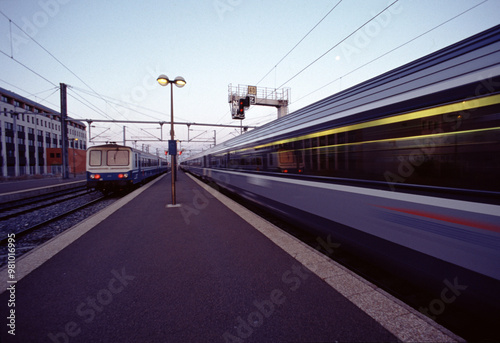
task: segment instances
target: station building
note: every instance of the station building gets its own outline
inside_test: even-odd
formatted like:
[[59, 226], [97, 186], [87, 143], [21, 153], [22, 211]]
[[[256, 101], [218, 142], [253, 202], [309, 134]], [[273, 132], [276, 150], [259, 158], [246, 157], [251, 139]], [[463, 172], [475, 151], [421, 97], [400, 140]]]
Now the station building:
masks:
[[[30, 175], [56, 175], [62, 173], [62, 146], [61, 117], [60, 113], [5, 89], [0, 88], [0, 178]], [[81, 173], [85, 172], [85, 165], [87, 141], [86, 127], [84, 123], [67, 117], [69, 170], [71, 174]]]

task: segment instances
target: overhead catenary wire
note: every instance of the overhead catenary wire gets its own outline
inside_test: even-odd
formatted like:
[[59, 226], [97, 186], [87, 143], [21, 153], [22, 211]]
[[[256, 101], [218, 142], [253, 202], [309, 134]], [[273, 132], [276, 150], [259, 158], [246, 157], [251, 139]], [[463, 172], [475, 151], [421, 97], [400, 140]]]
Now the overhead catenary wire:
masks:
[[366, 63], [331, 81], [324, 85], [294, 101], [296, 103], [309, 96], [330, 85], [335, 82], [340, 80], [353, 73], [382, 58], [391, 53], [416, 40], [431, 32], [457, 18], [463, 15], [477, 7], [487, 2], [489, 0], [485, 0], [457, 14], [445, 21], [418, 35], [402, 44], [401, 44], [394, 48], [371, 60]]
[[19, 64], [23, 67], [36, 75], [50, 84], [56, 87], [58, 86], [50, 80], [34, 70], [15, 58], [15, 57], [10, 56], [7, 53], [0, 49], [0, 53], [4, 54], [6, 56], [12, 60]]
[[[1, 14], [6, 18], [8, 19], [11, 24], [13, 24], [31, 40], [43, 50], [56, 61], [86, 86], [97, 94], [98, 94], [96, 91], [81, 78], [68, 67], [61, 61], [56, 57], [42, 45], [30, 35], [25, 31], [17, 24], [13, 21], [4, 13], [0, 10], [0, 14]], [[12, 33], [11, 35], [11, 50], [12, 48]], [[12, 53], [13, 55], [13, 50]]]
[[[37, 45], [58, 63], [80, 81], [98, 97], [102, 100], [107, 103], [106, 99], [103, 97], [93, 88], [74, 72], [60, 60], [30, 35], [20, 26], [13, 21], [13, 20], [0, 10], [0, 14], [4, 16], [8, 21], [9, 19], [10, 26], [14, 25], [22, 32], [32, 41]], [[12, 27], [11, 30], [10, 38], [11, 50], [11, 56], [1, 50], [0, 52], [10, 58], [49, 83], [55, 86], [58, 86], [48, 79], [27, 66], [13, 57], [12, 38]], [[110, 105], [117, 113], [123, 116], [117, 109]]]
[[9, 18], [9, 26], [10, 40], [11, 56], [12, 59], [13, 57], [13, 47], [12, 30], [12, 22]]
[[[109, 96], [103, 95], [102, 94], [98, 96], [86, 90], [76, 87], [71, 86], [72, 90], [75, 90], [87, 94], [87, 95], [102, 98], [106, 98], [108, 104], [110, 103], [129, 110], [133, 110], [137, 113], [160, 121], [163, 119], [150, 115], [142, 111], [148, 111], [159, 114], [162, 116], [165, 116], [165, 112], [155, 110], [142, 106], [138, 105], [138, 104], [116, 99]], [[179, 120], [190, 121], [187, 119], [179, 116], [176, 116]], [[138, 109], [144, 110], [140, 111]]]
[[335, 48], [352, 36], [361, 29], [376, 18], [382, 13], [399, 1], [400, 0], [396, 0], [391, 3], [391, 4], [387, 6], [381, 11], [375, 15], [370, 19], [364, 23], [351, 33], [344, 38], [329, 49], [306, 66], [297, 73], [282, 84], [278, 87], [276, 88], [281, 88], [299, 75], [315, 63], [317, 62]]
[[325, 19], [342, 1], [343, 0], [339, 0], [337, 4], [335, 4], [331, 10], [317, 23], [306, 33], [306, 35], [299, 40], [292, 49], [291, 49], [276, 63], [274, 67], [269, 70], [256, 84], [257, 85], [262, 81], [286, 58], [307, 36]]
[[32, 93], [13, 84], [5, 80], [0, 78], [0, 82], [2, 82], [10, 86], [20, 90], [24, 92], [30, 96], [32, 96], [36, 98], [39, 97], [39, 94], [48, 92], [52, 92], [49, 95], [44, 97], [41, 101], [45, 101], [45, 100], [56, 92], [60, 88], [55, 86], [45, 90], [34, 93]]

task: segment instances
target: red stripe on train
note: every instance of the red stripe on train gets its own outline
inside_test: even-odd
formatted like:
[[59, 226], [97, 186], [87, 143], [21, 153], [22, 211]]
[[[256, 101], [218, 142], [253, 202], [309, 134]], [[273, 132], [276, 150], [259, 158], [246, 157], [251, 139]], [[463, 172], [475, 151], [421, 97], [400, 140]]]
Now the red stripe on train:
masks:
[[404, 213], [438, 220], [456, 224], [477, 228], [486, 230], [500, 233], [500, 226], [487, 223], [485, 223], [464, 219], [453, 217], [441, 215], [440, 214], [421, 211], [408, 209], [395, 208], [375, 205], [378, 207], [384, 208], [390, 210]]

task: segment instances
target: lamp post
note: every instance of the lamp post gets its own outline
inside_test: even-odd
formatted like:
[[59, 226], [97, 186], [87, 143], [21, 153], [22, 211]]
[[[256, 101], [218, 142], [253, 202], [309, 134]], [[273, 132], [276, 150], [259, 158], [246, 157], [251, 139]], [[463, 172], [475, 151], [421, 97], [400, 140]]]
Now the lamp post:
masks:
[[176, 148], [176, 143], [174, 139], [174, 122], [173, 99], [173, 87], [174, 83], [179, 88], [183, 87], [187, 83], [183, 77], [178, 76], [173, 80], [169, 80], [167, 76], [162, 73], [157, 79], [158, 83], [162, 86], [167, 86], [169, 83], [171, 86], [171, 127], [170, 133], [171, 139], [169, 142], [169, 155], [171, 155], [171, 178], [172, 200], [172, 206], [176, 205], [175, 179], [177, 153]]

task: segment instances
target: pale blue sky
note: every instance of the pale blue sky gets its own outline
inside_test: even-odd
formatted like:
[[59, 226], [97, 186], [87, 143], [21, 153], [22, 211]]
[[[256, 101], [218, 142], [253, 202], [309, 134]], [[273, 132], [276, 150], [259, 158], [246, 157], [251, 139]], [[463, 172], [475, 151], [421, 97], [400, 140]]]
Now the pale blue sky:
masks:
[[[175, 118], [180, 121], [211, 123], [240, 124], [231, 120], [227, 99], [228, 83], [254, 85], [271, 71], [259, 86], [275, 88], [283, 85], [291, 89], [290, 113], [313, 102], [406, 63], [500, 23], [500, 0], [414, 0], [401, 0], [343, 42], [337, 44], [394, 1], [382, 0], [344, 0], [280, 63], [276, 65], [334, 6], [339, 0], [300, 1], [296, 0], [213, 0], [113, 1], [91, 0], [0, 0], [0, 10], [71, 70], [78, 78], [62, 66], [4, 17], [0, 15], [0, 86], [42, 103], [52, 108], [59, 110], [59, 94], [54, 86], [62, 82], [71, 86], [68, 106], [70, 115], [77, 119], [161, 120], [168, 121], [170, 116], [170, 90], [158, 85], [155, 78], [163, 72], [170, 77], [183, 76], [188, 83], [183, 89], [174, 88]], [[276, 118], [276, 109], [268, 107], [252, 107], [246, 114], [244, 125], [260, 125]], [[122, 125], [98, 123], [92, 130], [93, 135], [108, 129], [101, 137], [120, 142], [122, 138]], [[127, 138], [159, 135], [158, 126], [127, 124]], [[397, 50], [354, 72], [350, 72], [476, 5], [473, 9]], [[210, 139], [213, 135], [213, 128], [192, 127], [191, 137], [201, 134], [200, 138]], [[233, 137], [238, 131], [234, 129], [217, 129], [218, 142]], [[335, 46], [330, 52], [288, 83], [283, 84], [309, 64]], [[187, 139], [187, 126], [177, 126], [176, 139]], [[10, 55], [43, 76], [47, 81], [12, 60]], [[114, 105], [115, 101], [135, 104], [135, 110]], [[196, 149], [201, 147], [201, 143], [185, 143], [183, 147]], [[150, 142], [152, 150], [166, 146]], [[96, 96], [81, 80], [109, 102]], [[168, 137], [169, 129], [165, 127], [163, 133]]]

